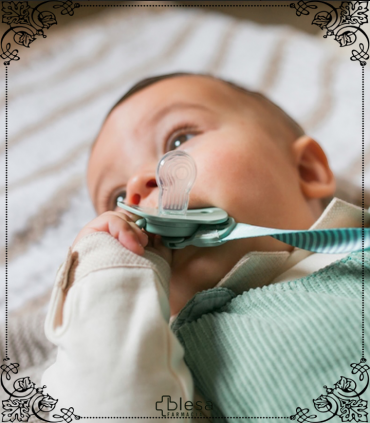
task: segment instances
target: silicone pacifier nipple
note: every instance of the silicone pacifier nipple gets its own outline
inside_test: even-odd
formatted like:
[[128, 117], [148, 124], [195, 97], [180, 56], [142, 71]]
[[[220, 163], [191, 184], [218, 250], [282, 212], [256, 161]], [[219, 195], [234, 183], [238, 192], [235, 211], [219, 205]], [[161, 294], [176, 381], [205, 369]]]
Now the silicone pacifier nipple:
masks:
[[180, 214], [185, 215], [188, 207], [189, 198], [189, 194], [195, 180], [197, 172], [195, 162], [189, 154], [181, 150], [175, 150], [165, 154], [159, 162], [156, 171], [156, 179], [159, 190], [159, 212], [165, 214]]

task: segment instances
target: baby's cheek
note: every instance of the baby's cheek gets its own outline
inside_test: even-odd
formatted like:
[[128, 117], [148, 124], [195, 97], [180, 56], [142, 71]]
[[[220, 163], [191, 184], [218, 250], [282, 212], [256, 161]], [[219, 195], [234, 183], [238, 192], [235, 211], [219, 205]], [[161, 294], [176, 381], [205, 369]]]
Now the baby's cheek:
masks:
[[276, 201], [279, 196], [281, 182], [274, 172], [274, 165], [278, 164], [270, 159], [270, 155], [264, 150], [265, 143], [250, 143], [243, 139], [239, 139], [231, 134], [223, 142], [213, 139], [211, 143], [203, 144], [204, 148], [197, 150], [197, 177], [192, 192], [193, 200], [198, 201], [202, 204], [219, 207], [227, 211], [230, 215], [239, 214], [247, 208], [252, 216], [257, 214]]
[[235, 167], [232, 171], [227, 174], [220, 185], [217, 195], [219, 207], [224, 209], [239, 222], [244, 222], [252, 224], [261, 225], [266, 224], [268, 217], [273, 213], [278, 213], [282, 198], [281, 185], [278, 181], [279, 177], [275, 178], [272, 170], [262, 166], [258, 167], [251, 163], [250, 167], [243, 169]]
[[250, 167], [248, 168], [235, 165], [224, 169], [221, 162], [213, 168], [203, 169], [198, 171], [198, 175], [196, 183], [194, 186], [193, 192], [198, 194], [206, 204], [222, 208], [227, 211], [243, 205], [256, 201], [255, 197], [260, 191], [256, 183], [260, 181], [254, 169]]

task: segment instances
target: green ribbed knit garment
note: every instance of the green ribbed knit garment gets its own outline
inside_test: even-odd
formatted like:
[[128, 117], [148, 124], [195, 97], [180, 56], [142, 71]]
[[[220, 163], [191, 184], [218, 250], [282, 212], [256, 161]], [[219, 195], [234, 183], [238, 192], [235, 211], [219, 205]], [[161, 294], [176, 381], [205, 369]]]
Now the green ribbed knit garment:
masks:
[[[185, 350], [185, 360], [192, 373], [195, 386], [207, 401], [212, 401], [215, 421], [237, 421], [231, 417], [288, 417], [295, 414], [298, 407], [310, 409], [308, 415], [318, 415], [317, 421], [327, 419], [331, 413], [316, 410], [313, 401], [327, 394], [324, 384], [331, 389], [343, 377], [354, 380], [359, 391], [367, 380], [366, 372], [363, 382], [359, 382], [359, 373], [352, 374], [351, 363], [359, 363], [362, 356], [362, 274], [364, 268], [365, 286], [365, 356], [370, 364], [369, 352], [370, 334], [370, 292], [369, 287], [370, 253], [364, 252], [364, 266], [361, 252], [350, 254], [346, 257], [306, 277], [292, 281], [273, 284], [246, 291], [239, 295], [226, 288], [215, 288], [197, 294], [185, 307], [173, 323], [172, 328]], [[360, 396], [370, 403], [370, 388]], [[333, 421], [341, 421], [338, 416]], [[322, 407], [326, 400], [322, 398]]]

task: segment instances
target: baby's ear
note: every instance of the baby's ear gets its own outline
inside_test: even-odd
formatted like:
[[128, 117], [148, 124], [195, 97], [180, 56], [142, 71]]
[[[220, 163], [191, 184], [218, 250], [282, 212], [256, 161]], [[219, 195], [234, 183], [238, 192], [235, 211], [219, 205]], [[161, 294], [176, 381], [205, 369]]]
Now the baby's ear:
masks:
[[327, 157], [319, 144], [309, 136], [305, 135], [298, 138], [292, 145], [292, 149], [300, 180], [300, 184], [303, 194], [308, 198], [322, 198], [334, 195], [335, 189], [335, 179], [328, 163]]

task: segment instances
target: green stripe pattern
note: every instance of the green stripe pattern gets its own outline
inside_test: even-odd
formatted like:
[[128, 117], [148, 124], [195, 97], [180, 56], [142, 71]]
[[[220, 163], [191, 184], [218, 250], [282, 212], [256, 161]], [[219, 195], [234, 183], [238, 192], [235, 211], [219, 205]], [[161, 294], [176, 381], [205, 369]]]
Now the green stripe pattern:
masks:
[[287, 244], [303, 249], [319, 253], [327, 253], [331, 254], [338, 253], [348, 253], [352, 252], [365, 251], [370, 249], [370, 228], [343, 228], [315, 230], [284, 230], [260, 227], [246, 224], [237, 224], [235, 229], [226, 237], [219, 241], [222, 243], [235, 239], [248, 238], [264, 236], [271, 236], [276, 239]]
[[347, 228], [345, 229], [315, 230], [303, 232], [281, 233], [283, 234], [271, 235], [275, 238], [283, 242], [306, 250], [323, 253], [341, 253], [361, 251], [363, 244], [365, 250], [370, 249], [370, 230], [366, 229], [363, 234], [361, 228]]
[[[185, 350], [185, 360], [192, 373], [195, 385], [205, 399], [213, 402], [213, 414], [217, 422], [253, 421], [257, 418], [278, 418], [289, 422], [289, 416], [294, 415], [297, 407], [310, 409], [308, 415], [318, 415], [317, 422], [332, 417], [329, 412], [320, 412], [315, 409], [313, 401], [323, 395], [327, 395], [324, 385], [331, 389], [343, 377], [353, 379], [359, 391], [366, 385], [367, 375], [361, 383], [358, 375], [352, 375], [351, 363], [359, 363], [361, 356], [361, 306], [362, 284], [362, 253], [354, 253], [304, 278], [248, 290], [239, 295], [226, 288], [215, 288], [197, 294], [185, 307], [171, 326]], [[365, 308], [370, 311], [370, 290], [368, 286], [370, 273], [370, 252], [364, 252]], [[365, 312], [365, 357], [369, 358], [370, 312]], [[319, 233], [306, 242], [326, 242], [324, 236], [319, 241]], [[370, 402], [370, 388], [360, 397]]]

